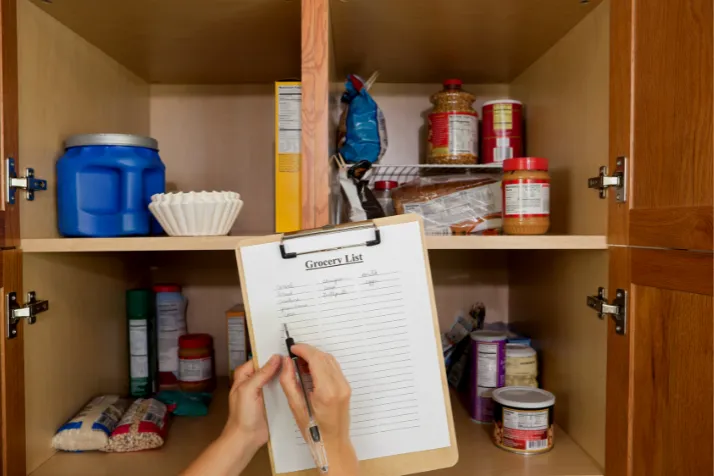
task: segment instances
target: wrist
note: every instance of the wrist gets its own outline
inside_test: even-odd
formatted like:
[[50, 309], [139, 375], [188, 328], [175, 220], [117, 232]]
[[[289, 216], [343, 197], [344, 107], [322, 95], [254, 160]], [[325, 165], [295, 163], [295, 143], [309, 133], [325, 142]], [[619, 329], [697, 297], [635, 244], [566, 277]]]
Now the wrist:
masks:
[[250, 434], [240, 428], [230, 427], [227, 426], [222, 433], [219, 438], [224, 446], [230, 449], [236, 455], [240, 454], [248, 457], [248, 459], [252, 458], [262, 445], [257, 439], [254, 434]]

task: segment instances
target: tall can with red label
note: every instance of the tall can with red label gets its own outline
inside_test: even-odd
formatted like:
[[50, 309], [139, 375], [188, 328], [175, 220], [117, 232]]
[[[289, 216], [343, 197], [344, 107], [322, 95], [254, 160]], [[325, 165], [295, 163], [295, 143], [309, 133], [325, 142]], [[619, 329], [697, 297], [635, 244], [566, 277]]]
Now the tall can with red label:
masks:
[[430, 101], [435, 105], [432, 111], [428, 116], [428, 142], [427, 163], [440, 165], [457, 164], [473, 165], [478, 163], [478, 114], [473, 107], [475, 96], [462, 90], [462, 81], [457, 79], [450, 79], [443, 82], [443, 90], [433, 95]]
[[482, 111], [482, 163], [486, 164], [496, 162], [503, 162], [505, 159], [524, 156], [523, 135], [523, 106], [521, 102], [515, 100], [506, 99], [485, 102]]

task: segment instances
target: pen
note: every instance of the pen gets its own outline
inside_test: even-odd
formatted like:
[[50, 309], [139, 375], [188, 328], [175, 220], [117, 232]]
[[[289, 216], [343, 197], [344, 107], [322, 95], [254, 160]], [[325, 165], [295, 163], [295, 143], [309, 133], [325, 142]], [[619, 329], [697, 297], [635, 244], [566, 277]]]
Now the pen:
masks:
[[298, 363], [298, 356], [292, 353], [292, 347], [295, 343], [294, 339], [290, 337], [286, 323], [284, 327], [286, 338], [286, 344], [289, 355], [295, 367], [295, 371], [303, 393], [309, 418], [308, 433], [309, 438], [308, 445], [314, 460], [321, 473], [326, 473], [328, 470], [328, 463], [325, 448], [320, 435], [319, 429], [313, 415], [310, 400], [309, 400], [303, 376]]

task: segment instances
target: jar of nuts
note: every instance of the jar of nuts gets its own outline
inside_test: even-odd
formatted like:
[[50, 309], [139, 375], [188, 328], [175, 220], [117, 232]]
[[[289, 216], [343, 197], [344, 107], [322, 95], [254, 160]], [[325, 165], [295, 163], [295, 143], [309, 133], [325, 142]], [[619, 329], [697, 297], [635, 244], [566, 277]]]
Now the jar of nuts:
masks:
[[443, 82], [443, 90], [433, 95], [430, 101], [435, 105], [432, 111], [428, 116], [428, 141], [427, 164], [477, 164], [478, 158], [478, 115], [473, 106], [475, 99], [473, 95], [462, 90], [462, 81], [458, 79], [450, 79]]

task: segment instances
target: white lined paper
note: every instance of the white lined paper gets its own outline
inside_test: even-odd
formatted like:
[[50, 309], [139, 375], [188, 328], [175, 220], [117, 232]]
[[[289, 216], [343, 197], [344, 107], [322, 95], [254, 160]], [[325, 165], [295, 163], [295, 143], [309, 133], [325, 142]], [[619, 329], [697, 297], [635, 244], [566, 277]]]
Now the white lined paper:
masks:
[[[440, 448], [449, 446], [449, 436], [434, 325], [420, 230], [416, 222], [380, 227], [382, 244], [372, 247], [363, 246], [303, 255], [290, 259], [282, 259], [277, 242], [241, 248], [246, 288], [259, 364], [263, 365], [273, 353], [286, 354], [283, 324], [287, 324], [291, 335], [298, 342], [308, 343], [335, 356], [352, 388], [351, 411], [351, 434], [359, 459], [368, 459]], [[272, 382], [264, 391], [276, 473], [281, 473], [311, 468], [314, 464], [297, 428], [279, 384]], [[349, 243], [360, 243], [373, 238], [375, 231], [367, 229], [291, 240], [289, 245], [304, 249], [326, 249]]]

